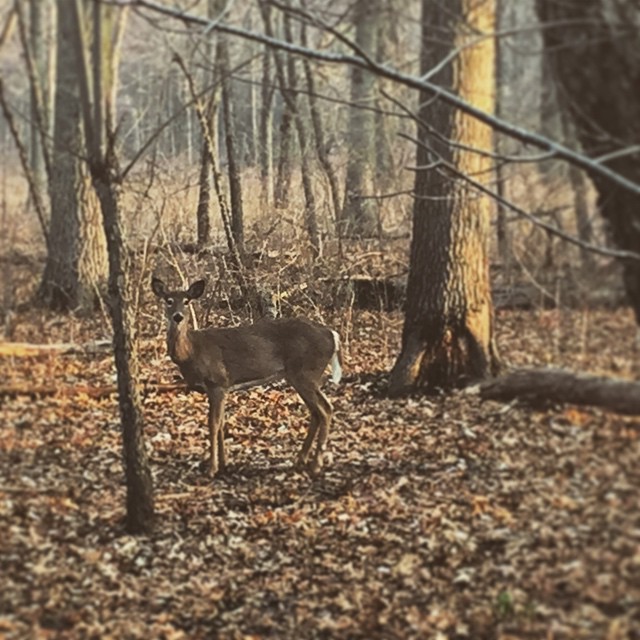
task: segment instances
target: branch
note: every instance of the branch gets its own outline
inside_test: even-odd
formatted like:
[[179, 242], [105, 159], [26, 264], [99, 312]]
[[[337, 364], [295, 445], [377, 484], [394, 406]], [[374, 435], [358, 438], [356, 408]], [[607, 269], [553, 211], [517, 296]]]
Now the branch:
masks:
[[0, 109], [1, 109], [17, 148], [24, 175], [25, 175], [34, 204], [47, 249], [50, 245], [50, 240], [46, 220], [46, 209], [44, 204], [34, 176], [29, 164], [28, 155], [26, 150], [21, 140], [11, 112], [5, 98], [4, 91], [4, 84], [0, 77]]
[[[588, 243], [548, 223], [544, 222], [516, 205], [461, 171], [441, 156], [432, 148], [420, 141], [404, 134], [398, 134], [427, 149], [433, 155], [439, 158], [439, 164], [451, 173], [468, 183], [475, 189], [489, 196], [503, 206], [509, 209], [550, 233], [586, 250], [609, 257], [626, 260], [640, 261], [640, 254], [636, 252], [602, 247]], [[414, 167], [416, 171], [431, 169], [432, 165], [422, 167]]]
[[[554, 153], [557, 157], [602, 177], [640, 196], [640, 185], [594, 160], [546, 137], [519, 127], [499, 117], [487, 113], [447, 90], [431, 82], [399, 71], [369, 59], [347, 54], [324, 52], [297, 45], [245, 29], [218, 22], [213, 29], [295, 54], [334, 64], [345, 64], [376, 72], [380, 76], [412, 88], [429, 93], [498, 131], [508, 136], [549, 152]], [[184, 23], [209, 28], [211, 21], [180, 10], [168, 7], [152, 0], [117, 0], [117, 4], [126, 5], [148, 10], [180, 20]]]

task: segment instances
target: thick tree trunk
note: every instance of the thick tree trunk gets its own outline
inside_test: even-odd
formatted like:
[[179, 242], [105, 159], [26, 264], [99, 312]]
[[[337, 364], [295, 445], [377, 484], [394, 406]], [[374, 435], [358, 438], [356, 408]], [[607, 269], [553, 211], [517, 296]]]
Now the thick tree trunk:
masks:
[[[577, 135], [586, 154], [597, 156], [613, 154], [628, 144], [636, 144], [640, 138], [640, 103], [637, 94], [640, 83], [640, 58], [637, 35], [640, 24], [640, 5], [636, 2], [625, 2], [614, 0], [537, 0], [539, 18], [548, 25], [543, 31], [548, 59], [562, 91], [558, 91], [575, 125]], [[593, 174], [592, 179], [598, 193], [598, 203], [601, 214], [608, 221], [613, 239], [620, 248], [640, 253], [640, 196], [613, 184], [601, 176]], [[625, 287], [636, 316], [636, 320], [640, 325], [640, 261], [628, 261], [623, 265]], [[640, 184], [640, 152], [636, 151], [605, 160], [609, 168]]]
[[71, 2], [58, 1], [57, 71], [53, 152], [50, 189], [51, 209], [51, 220], [49, 250], [38, 294], [39, 299], [50, 308], [61, 311], [79, 308], [86, 310], [95, 305], [97, 286], [106, 276], [106, 261], [105, 239], [99, 222], [86, 205], [85, 186], [80, 160], [83, 150], [79, 94], [73, 38], [73, 23], [69, 15]]
[[[416, 175], [413, 232], [402, 350], [391, 374], [389, 392], [394, 395], [416, 388], [451, 388], [485, 376], [490, 373], [496, 361], [492, 337], [492, 307], [487, 254], [488, 247], [490, 202], [467, 190], [460, 182], [438, 169], [421, 169]], [[473, 0], [437, 1], [423, 0], [423, 42], [432, 44], [422, 48], [422, 72], [427, 72], [454, 48], [465, 44], [462, 33], [493, 33], [495, 8], [492, 0], [478, 4]], [[438, 73], [437, 81], [444, 87], [456, 89], [462, 97], [488, 112], [493, 112], [494, 42], [490, 37], [470, 47], [461, 49], [456, 66], [450, 65]], [[491, 129], [441, 102], [423, 94], [420, 118], [433, 126], [446, 138], [464, 144], [489, 150], [493, 147]], [[455, 166], [458, 171], [475, 176], [476, 180], [490, 180], [490, 166], [488, 158], [444, 145], [421, 129], [419, 134], [423, 144], [418, 149], [418, 166], [425, 167], [439, 157]], [[471, 28], [462, 30], [463, 17]]]

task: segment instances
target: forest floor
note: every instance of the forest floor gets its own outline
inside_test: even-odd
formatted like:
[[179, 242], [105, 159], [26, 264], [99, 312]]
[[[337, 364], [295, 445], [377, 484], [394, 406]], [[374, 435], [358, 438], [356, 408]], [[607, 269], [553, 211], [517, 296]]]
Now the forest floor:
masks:
[[[306, 413], [292, 390], [280, 385], [233, 394], [228, 403], [227, 442], [231, 470], [212, 482], [204, 472], [206, 399], [196, 394], [147, 392], [144, 399], [145, 434], [154, 476], [157, 524], [153, 535], [135, 538], [123, 532], [124, 490], [116, 396], [92, 398], [80, 388], [114, 385], [114, 370], [110, 353], [2, 357], [3, 384], [60, 387], [58, 395], [0, 397], [0, 638], [459, 638], [605, 638], [609, 640], [640, 638], [640, 420], [593, 409], [559, 406], [539, 408], [484, 402], [471, 392], [391, 400], [384, 397], [385, 378], [399, 347], [402, 315], [359, 312], [346, 339], [345, 381], [326, 387], [336, 411], [326, 468], [314, 479], [290, 469], [305, 430]], [[631, 311], [622, 310], [499, 312], [496, 323], [498, 344], [505, 360], [514, 365], [555, 365], [598, 374], [632, 377], [639, 355], [633, 351], [635, 328]], [[110, 336], [105, 319], [44, 316], [41, 311], [24, 311], [18, 318], [15, 340], [81, 343]], [[141, 333], [144, 382], [172, 382], [176, 371], [165, 355], [164, 333], [157, 324]]]

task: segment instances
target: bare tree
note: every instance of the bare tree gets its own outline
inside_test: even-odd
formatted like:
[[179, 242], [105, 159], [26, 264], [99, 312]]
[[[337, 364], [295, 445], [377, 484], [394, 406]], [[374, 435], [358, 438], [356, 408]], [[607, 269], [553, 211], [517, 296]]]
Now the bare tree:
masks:
[[117, 34], [122, 25], [122, 9], [97, 3], [91, 4], [93, 55], [89, 55], [85, 13], [80, 0], [60, 0], [71, 5], [71, 22], [69, 36], [75, 51], [74, 69], [79, 79], [82, 115], [86, 138], [85, 150], [92, 181], [99, 200], [104, 230], [107, 238], [109, 263], [109, 307], [114, 335], [114, 353], [118, 379], [118, 396], [123, 442], [123, 454], [127, 488], [126, 511], [126, 528], [131, 533], [144, 533], [152, 530], [154, 517], [153, 486], [143, 436], [143, 418], [138, 383], [139, 378], [134, 316], [134, 292], [131, 279], [131, 254], [126, 245], [122, 227], [122, 177], [116, 150], [116, 142], [113, 124], [115, 75], [117, 56]]
[[[341, 212], [340, 196], [338, 176], [329, 155], [329, 151], [317, 97], [317, 92], [314, 74], [309, 59], [303, 58], [303, 64], [312, 128], [318, 160], [325, 174], [329, 187], [333, 210], [334, 220], [338, 220]], [[301, 42], [304, 47], [308, 47], [306, 26], [302, 22], [301, 29]]]
[[[259, 128], [259, 160], [261, 180], [261, 199], [264, 206], [268, 207], [273, 201], [273, 133], [272, 127], [273, 119], [273, 102], [274, 90], [272, 86], [272, 54], [268, 47], [264, 47], [262, 62], [262, 73], [260, 99]], [[261, 3], [261, 9], [267, 16], [270, 21], [270, 5], [266, 3]]]
[[[221, 93], [225, 140], [225, 144], [228, 167], [231, 220], [231, 229], [237, 249], [241, 256], [244, 255], [244, 219], [242, 185], [237, 146], [237, 136], [235, 128], [233, 89], [230, 76], [231, 70], [229, 48], [226, 35], [218, 34], [216, 53], [217, 62], [221, 79]], [[220, 0], [211, 0], [214, 4], [214, 15], [218, 14], [224, 9], [224, 3]]]
[[65, 310], [78, 308], [91, 309], [95, 305], [97, 288], [106, 276], [106, 245], [99, 221], [88, 203], [86, 192], [87, 185], [81, 161], [83, 145], [78, 79], [73, 41], [73, 0], [58, 0], [57, 42], [54, 133], [49, 191], [51, 206], [50, 238], [46, 263], [40, 284], [38, 296], [43, 303], [54, 310]]
[[[464, 150], [470, 146], [490, 150], [492, 146], [492, 130], [442, 101], [423, 92], [421, 98], [420, 119], [457, 143], [455, 147], [429, 134], [426, 128], [419, 129], [418, 165], [415, 183], [414, 218], [409, 281], [401, 353], [391, 373], [389, 392], [395, 395], [417, 387], [448, 388], [488, 375], [498, 360], [493, 347], [492, 305], [487, 255], [490, 211], [490, 200], [468, 190], [461, 181], [453, 181], [449, 168], [486, 182], [491, 173], [488, 157]], [[494, 99], [491, 89], [494, 73], [494, 44], [492, 38], [486, 37], [464, 47], [475, 34], [490, 34], [494, 31], [495, 0], [422, 0], [423, 40], [421, 62], [422, 72], [426, 74], [456, 49], [457, 57], [439, 71], [436, 78], [439, 83], [488, 113], [493, 111]]]
[[[375, 236], [378, 231], [377, 201], [370, 197], [373, 193], [373, 173], [375, 165], [375, 117], [371, 108], [374, 104], [375, 75], [361, 68], [354, 67], [351, 71], [351, 101], [353, 105], [349, 113], [348, 146], [348, 158], [343, 209], [341, 215], [341, 222], [343, 233], [348, 235]], [[378, 0], [357, 0], [354, 6], [355, 42], [356, 46], [367, 54], [375, 56], [379, 14]]]

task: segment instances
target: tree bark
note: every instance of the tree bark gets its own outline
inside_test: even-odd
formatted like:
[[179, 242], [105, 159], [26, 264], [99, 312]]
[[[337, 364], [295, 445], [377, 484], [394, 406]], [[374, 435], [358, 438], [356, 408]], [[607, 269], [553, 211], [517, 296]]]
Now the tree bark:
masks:
[[[49, 114], [46, 109], [48, 105], [45, 97], [47, 93], [47, 53], [45, 47], [46, 20], [49, 7], [49, 2], [45, 0], [29, 0], [30, 13], [29, 34], [31, 47], [36, 75], [32, 80], [39, 83], [39, 90], [35, 87], [31, 87], [31, 97], [30, 156], [32, 172], [40, 188], [44, 193], [46, 182], [45, 166], [42, 147], [43, 143], [42, 137], [48, 132]], [[38, 123], [40, 123], [45, 127], [45, 131], [40, 131]], [[42, 99], [38, 99], [38, 92]], [[42, 113], [37, 112], [42, 109]]]
[[[337, 173], [331, 161], [324, 134], [324, 129], [319, 108], [317, 102], [315, 79], [308, 58], [303, 58], [303, 65], [306, 83], [311, 121], [315, 143], [316, 153], [320, 164], [325, 174], [329, 187], [333, 211], [334, 221], [338, 221], [341, 210], [339, 185]], [[301, 24], [301, 42], [304, 47], [308, 47], [305, 23]]]
[[83, 149], [78, 83], [74, 48], [71, 43], [74, 36], [70, 8], [72, 3], [67, 0], [58, 0], [57, 69], [53, 150], [50, 187], [51, 217], [49, 251], [38, 294], [39, 299], [52, 310], [62, 311], [79, 308], [85, 310], [92, 309], [95, 304], [97, 287], [106, 276], [106, 259], [105, 239], [100, 225], [87, 205], [85, 190], [87, 185], [83, 176], [80, 159]]
[[[118, 399], [122, 433], [124, 466], [127, 486], [126, 509], [126, 528], [129, 533], [148, 533], [153, 529], [154, 517], [153, 486], [143, 436], [143, 418], [137, 381], [139, 377], [134, 318], [134, 295], [131, 276], [130, 253], [125, 245], [121, 222], [121, 174], [115, 150], [115, 135], [110, 125], [113, 105], [109, 104], [113, 93], [110, 84], [116, 81], [113, 66], [115, 51], [109, 46], [94, 50], [90, 65], [83, 7], [80, 0], [71, 1], [70, 22], [71, 26], [70, 39], [75, 54], [73, 64], [79, 84], [84, 127], [86, 135], [85, 150], [93, 185], [99, 200], [104, 231], [107, 240], [109, 264], [108, 303], [113, 329], [113, 345], [117, 375]], [[92, 41], [112, 43], [114, 34], [101, 20], [101, 16], [94, 14]], [[97, 4], [92, 7], [97, 12], [120, 11], [116, 8]], [[90, 81], [92, 70], [95, 83]], [[104, 69], [103, 73], [97, 73], [97, 69]]]
[[[430, 137], [425, 128], [420, 128], [416, 180], [410, 267], [401, 353], [391, 373], [389, 393], [396, 395], [418, 388], [451, 388], [488, 375], [498, 362], [493, 346], [493, 312], [488, 269], [488, 249], [490, 201], [471, 192], [439, 168], [425, 168], [439, 157], [482, 182], [490, 178], [490, 161], [485, 157], [452, 147]], [[426, 73], [454, 48], [465, 44], [464, 33], [492, 33], [494, 29], [495, 7], [493, 0], [478, 3], [473, 0], [437, 1], [423, 0], [423, 47], [421, 61], [422, 72]], [[447, 66], [438, 72], [437, 80], [443, 87], [455, 89], [465, 99], [488, 112], [493, 112], [494, 43], [491, 37], [466, 48], [462, 48], [455, 64]], [[492, 129], [424, 93], [421, 97], [420, 118], [434, 127], [445, 137], [459, 143], [490, 150], [492, 146]], [[470, 28], [464, 30], [463, 19]]]
[[579, 405], [598, 406], [621, 414], [640, 415], [640, 383], [630, 381], [593, 376], [552, 369], [535, 369], [531, 370], [518, 370], [501, 377], [482, 384], [480, 388], [481, 398], [507, 402], [517, 399], [533, 404], [550, 403], [566, 403]]
[[245, 252], [244, 241], [244, 221], [242, 183], [237, 152], [237, 138], [235, 128], [235, 119], [233, 114], [234, 104], [234, 98], [232, 92], [228, 43], [224, 34], [219, 34], [217, 46], [217, 60], [221, 77], [221, 87], [222, 107], [228, 168], [231, 221], [231, 229], [236, 247], [241, 257]]
[[114, 333], [114, 353], [118, 379], [118, 398], [121, 421], [127, 491], [126, 506], [126, 529], [131, 533], [147, 533], [152, 530], [154, 521], [153, 486], [143, 435], [144, 426], [140, 395], [137, 382], [139, 378], [132, 296], [131, 269], [120, 222], [121, 194], [115, 157], [111, 157], [104, 166], [92, 161], [91, 168], [94, 186], [100, 202], [105, 232], [108, 240], [109, 264], [109, 307]]
[[[371, 109], [375, 103], [374, 99], [375, 75], [355, 66], [351, 71], [351, 99], [352, 105], [349, 117], [347, 169], [346, 173], [344, 202], [341, 214], [341, 235], [371, 237], [378, 235], [379, 230], [378, 209], [376, 200], [370, 197], [373, 193], [373, 175], [375, 164], [375, 117]], [[355, 43], [366, 53], [375, 58], [378, 13], [377, 0], [357, 0], [354, 9]]]
[[[202, 249], [210, 242], [211, 224], [211, 208], [212, 164], [207, 145], [206, 135], [201, 131], [202, 137], [202, 142], [200, 160], [199, 189], [198, 203], [196, 215], [197, 233], [197, 246]], [[214, 142], [214, 148], [218, 148], [217, 140], [215, 140], [218, 108], [218, 92], [214, 86], [210, 96], [207, 110], [208, 134]], [[211, 66], [214, 71], [206, 71], [204, 75], [205, 80], [214, 83], [219, 75], [215, 58], [215, 50], [209, 38], [205, 45], [205, 62]], [[215, 19], [215, 2], [211, 1], [208, 5], [209, 19]], [[188, 78], [186, 80], [188, 92], [188, 98], [192, 98]]]
[[[539, 19], [547, 25], [543, 32], [548, 60], [555, 74], [561, 100], [574, 122], [577, 135], [585, 152], [594, 156], [613, 154], [628, 145], [637, 143], [640, 138], [640, 101], [636, 98], [640, 83], [640, 56], [637, 44], [637, 34], [640, 27], [640, 7], [637, 2], [609, 0], [537, 0]], [[640, 196], [611, 182], [599, 174], [592, 173], [591, 177], [597, 191], [599, 211], [609, 224], [614, 242], [622, 249], [640, 252]], [[640, 325], [640, 261], [628, 261], [623, 264], [625, 288], [635, 313], [636, 321]], [[606, 165], [628, 179], [640, 184], [640, 151], [606, 159]]]
[[[273, 173], [273, 133], [272, 129], [273, 119], [272, 108], [274, 91], [271, 86], [272, 78], [271, 66], [272, 54], [268, 47], [264, 47], [262, 63], [262, 78], [259, 120], [259, 159], [261, 182], [261, 198], [262, 204], [266, 209], [272, 204], [274, 195], [272, 179]], [[261, 8], [269, 14], [271, 5], [261, 3]]]

